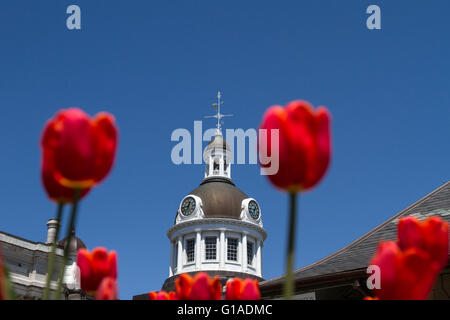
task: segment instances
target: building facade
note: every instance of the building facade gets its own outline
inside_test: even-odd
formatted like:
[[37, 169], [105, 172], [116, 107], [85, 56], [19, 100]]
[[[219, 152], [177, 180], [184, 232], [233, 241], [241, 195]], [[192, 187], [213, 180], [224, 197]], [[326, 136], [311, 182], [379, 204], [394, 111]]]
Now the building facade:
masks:
[[[14, 293], [16, 299], [25, 300], [41, 300], [46, 283], [48, 258], [50, 254], [57, 224], [56, 219], [50, 219], [47, 223], [47, 238], [45, 242], [36, 242], [22, 238], [0, 231], [0, 240], [1, 250], [4, 266], [8, 269]], [[80, 272], [76, 262], [76, 253], [78, 249], [86, 247], [81, 239], [74, 237], [71, 242], [70, 251], [68, 262], [65, 267], [65, 274], [63, 282], [63, 298], [68, 299], [79, 299], [87, 296], [80, 290]], [[52, 296], [55, 292], [57, 287], [57, 281], [63, 262], [64, 247], [67, 240], [63, 239], [58, 244], [56, 251], [53, 274], [50, 286]]]

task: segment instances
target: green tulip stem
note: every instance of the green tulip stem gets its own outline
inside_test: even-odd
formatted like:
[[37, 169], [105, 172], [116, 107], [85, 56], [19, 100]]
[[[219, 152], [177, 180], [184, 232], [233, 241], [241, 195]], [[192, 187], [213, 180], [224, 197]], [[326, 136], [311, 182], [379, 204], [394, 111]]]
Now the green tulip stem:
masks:
[[75, 225], [77, 213], [78, 205], [81, 194], [82, 189], [78, 188], [74, 188], [74, 196], [73, 200], [71, 213], [70, 220], [67, 230], [66, 240], [64, 249], [64, 253], [63, 262], [61, 266], [58, 282], [57, 290], [55, 299], [60, 301], [62, 293], [62, 283], [64, 278], [65, 268], [68, 261], [70, 250], [70, 246], [72, 239], [72, 230], [75, 230]]
[[56, 218], [57, 222], [56, 230], [54, 239], [52, 239], [52, 245], [47, 267], [46, 284], [44, 290], [43, 296], [43, 300], [47, 300], [49, 299], [49, 295], [51, 283], [51, 279], [53, 274], [55, 255], [57, 243], [59, 235], [60, 228], [62, 217], [63, 212], [64, 204], [63, 202], [58, 202], [57, 207], [57, 214]]
[[293, 276], [294, 258], [295, 248], [294, 250], [295, 243], [296, 221], [297, 193], [292, 191], [289, 195], [290, 203], [290, 213], [288, 229], [289, 229], [288, 238], [287, 252], [286, 261], [286, 273], [283, 291], [284, 298], [287, 300], [291, 300], [294, 293], [294, 281]]

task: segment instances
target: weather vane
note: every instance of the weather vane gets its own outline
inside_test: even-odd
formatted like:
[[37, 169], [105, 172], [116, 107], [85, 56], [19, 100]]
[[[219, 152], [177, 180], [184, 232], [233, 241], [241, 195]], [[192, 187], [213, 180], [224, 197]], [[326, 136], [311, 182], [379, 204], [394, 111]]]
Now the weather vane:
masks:
[[230, 117], [234, 116], [231, 114], [227, 115], [223, 114], [220, 113], [220, 109], [224, 102], [221, 100], [222, 96], [220, 91], [218, 91], [217, 96], [217, 103], [212, 104], [216, 111], [216, 114], [211, 116], [204, 116], [204, 118], [216, 118], [217, 120], [217, 124], [216, 126], [217, 130], [217, 134], [219, 135], [223, 134], [221, 132], [221, 126], [223, 123], [222, 118], [226, 117]]

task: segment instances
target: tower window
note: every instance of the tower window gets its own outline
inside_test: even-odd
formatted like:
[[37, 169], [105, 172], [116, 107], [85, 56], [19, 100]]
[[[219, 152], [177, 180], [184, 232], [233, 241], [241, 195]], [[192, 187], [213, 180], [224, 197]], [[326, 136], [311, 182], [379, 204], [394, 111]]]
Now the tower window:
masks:
[[195, 258], [195, 239], [188, 239], [186, 242], [186, 259], [188, 263], [190, 262], [194, 262]]
[[217, 238], [215, 237], [206, 237], [205, 240], [205, 260], [216, 260], [216, 254]]
[[238, 239], [234, 238], [227, 238], [227, 260], [232, 261], [237, 261], [237, 255]]
[[175, 240], [175, 242], [173, 242], [173, 261], [174, 269], [178, 268], [177, 267], [178, 261], [178, 244]]
[[254, 246], [252, 242], [247, 242], [247, 263], [250, 267], [251, 266], [253, 265], [254, 253]]
[[219, 159], [217, 158], [215, 158], [213, 164], [213, 170], [215, 174], [219, 172], [220, 162], [219, 164]]

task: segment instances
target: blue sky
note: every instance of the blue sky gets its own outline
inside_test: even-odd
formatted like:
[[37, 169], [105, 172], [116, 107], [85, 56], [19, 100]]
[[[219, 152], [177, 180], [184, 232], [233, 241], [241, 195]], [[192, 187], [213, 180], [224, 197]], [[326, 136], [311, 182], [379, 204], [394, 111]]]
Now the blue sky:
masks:
[[[170, 158], [172, 131], [177, 128], [193, 129], [193, 121], [211, 113], [217, 89], [223, 92], [226, 103], [223, 111], [236, 116], [225, 121], [225, 128], [257, 128], [266, 107], [304, 98], [315, 105], [327, 105], [333, 116], [333, 157], [329, 173], [316, 189], [300, 196], [296, 260], [297, 268], [309, 264], [341, 248], [404, 208], [449, 180], [450, 45], [447, 40], [449, 3], [442, 1], [269, 1], [36, 1], [8, 0], [0, 3], [0, 151], [0, 230], [36, 241], [45, 241], [47, 220], [55, 215], [55, 206], [46, 197], [40, 183], [40, 162], [39, 139], [44, 122], [62, 107], [79, 106], [92, 115], [103, 110], [114, 113], [120, 130], [120, 144], [115, 166], [109, 177], [81, 203], [77, 232], [90, 249], [101, 246], [117, 250], [119, 257], [119, 283], [122, 300], [159, 288], [168, 275], [169, 247], [166, 231], [172, 224], [180, 200], [202, 181], [203, 165], [173, 165]], [[231, 175], [237, 186], [260, 202], [264, 226], [268, 233], [263, 250], [263, 277], [269, 278], [283, 274], [287, 219], [287, 196], [273, 189], [256, 165], [234, 165]], [[366, 27], [366, 9], [371, 3], [381, 6], [382, 30], [369, 31]], [[80, 5], [82, 30], [71, 31], [66, 28], [66, 8], [72, 4]], [[203, 123], [204, 128], [215, 126], [212, 120]]]

